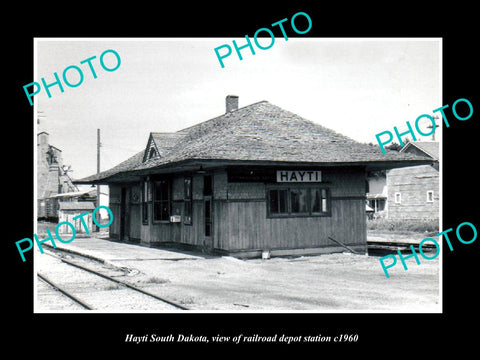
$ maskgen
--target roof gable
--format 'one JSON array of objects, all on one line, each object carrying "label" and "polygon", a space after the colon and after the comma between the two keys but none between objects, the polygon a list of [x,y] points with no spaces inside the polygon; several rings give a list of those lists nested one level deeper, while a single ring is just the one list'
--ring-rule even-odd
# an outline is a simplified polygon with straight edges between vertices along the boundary
[{"label": "roof gable", "polygon": [[185,134],[181,132],[173,133],[151,132],[145,150],[142,162],[145,163],[152,159],[156,159],[161,158],[167,154],[178,142]]},{"label": "roof gable", "polygon": [[427,156],[437,160],[439,159],[439,143],[432,141],[416,141],[414,142],[410,142],[403,147],[399,152],[405,153],[409,153]]},{"label": "roof gable", "polygon": [[160,156],[152,134],[153,133],[150,133],[146,148],[145,149],[143,157],[142,162],[144,162],[150,159]]}]

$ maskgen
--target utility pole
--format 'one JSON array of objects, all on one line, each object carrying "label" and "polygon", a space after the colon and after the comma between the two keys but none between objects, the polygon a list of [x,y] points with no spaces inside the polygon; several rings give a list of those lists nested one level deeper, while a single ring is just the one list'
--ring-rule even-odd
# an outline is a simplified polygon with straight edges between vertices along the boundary
[{"label": "utility pole", "polygon": [[[100,172],[100,149],[101,145],[100,140],[100,129],[97,129],[97,174],[101,173]],[[101,185],[97,184],[97,195],[96,206],[97,208],[100,204],[100,186]],[[97,225],[97,231],[99,231],[99,227]],[[97,210],[97,214],[100,214],[99,210],[98,212]]]},{"label": "utility pole", "polygon": [[[431,140],[434,141],[435,141],[435,134],[436,128],[439,126],[436,124],[436,120],[440,118],[439,117],[437,114],[433,116],[433,117],[435,124],[435,129],[433,133],[432,132],[432,136]],[[430,126],[426,126],[428,127],[426,128],[433,129],[433,125],[428,125]]]}]

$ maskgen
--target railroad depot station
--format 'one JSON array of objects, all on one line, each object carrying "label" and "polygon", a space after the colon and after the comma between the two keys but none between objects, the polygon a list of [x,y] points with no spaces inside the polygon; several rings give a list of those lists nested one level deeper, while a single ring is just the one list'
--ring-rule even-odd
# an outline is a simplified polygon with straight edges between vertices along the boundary
[{"label": "railroad depot station", "polygon": [[225,254],[241,257],[259,256],[264,252],[274,255],[331,253],[345,250],[341,244],[361,253],[367,252],[366,219],[366,172],[418,165],[429,165],[433,163],[432,158],[392,150],[383,155],[379,147],[360,143],[265,101],[238,108],[238,97],[229,95],[226,99],[226,113],[222,115],[174,133],[151,132],[143,150],[113,168],[73,182],[80,184],[105,184],[109,186],[109,206],[115,218],[108,231],[110,237],[119,240],[159,246],[185,247],[210,253]]}]

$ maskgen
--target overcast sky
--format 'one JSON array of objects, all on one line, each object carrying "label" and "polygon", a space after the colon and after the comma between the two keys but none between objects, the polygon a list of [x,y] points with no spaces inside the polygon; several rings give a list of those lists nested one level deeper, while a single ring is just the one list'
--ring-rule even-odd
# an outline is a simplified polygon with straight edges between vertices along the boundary
[{"label": "overcast sky", "polygon": [[[144,148],[150,132],[173,132],[223,114],[225,110],[225,96],[229,94],[238,95],[240,107],[264,100],[362,142],[376,143],[375,134],[398,127],[406,130],[406,121],[413,123],[420,114],[432,114],[432,110],[443,105],[441,95],[441,39],[351,39],[291,38],[286,42],[282,36],[267,50],[255,49],[256,54],[252,55],[249,49],[242,50],[243,60],[239,60],[234,50],[230,57],[224,59],[225,68],[221,68],[213,49],[223,44],[232,45],[232,38],[184,39],[179,38],[159,39],[36,39],[36,69],[34,81],[40,82],[43,76],[48,84],[54,81],[54,71],[61,77],[64,69],[71,64],[83,69],[84,79],[80,86],[72,88],[65,85],[63,94],[56,85],[50,88],[52,97],[48,98],[44,90],[34,98],[36,112],[42,115],[36,132],[45,131],[50,134],[50,144],[62,150],[64,164],[72,165],[74,179],[96,173],[96,128],[101,129],[101,170],[107,170]],[[99,63],[100,54],[109,49],[115,50],[121,57],[121,66],[113,72],[104,72]],[[88,66],[79,62],[96,55],[92,62],[98,77],[94,80]],[[108,67],[116,64],[111,53],[105,57]],[[75,70],[68,71],[70,82],[75,82]],[[236,39],[239,45],[246,43],[244,39]]]}]

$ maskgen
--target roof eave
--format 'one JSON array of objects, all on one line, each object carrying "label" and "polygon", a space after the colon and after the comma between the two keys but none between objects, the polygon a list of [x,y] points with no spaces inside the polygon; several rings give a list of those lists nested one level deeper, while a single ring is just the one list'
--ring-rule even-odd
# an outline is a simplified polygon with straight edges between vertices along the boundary
[{"label": "roof eave", "polygon": [[281,161],[249,160],[233,160],[211,159],[190,159],[181,161],[164,164],[146,169],[124,171],[105,177],[97,179],[93,176],[73,181],[74,184],[94,184],[105,185],[111,183],[120,183],[141,181],[143,177],[154,174],[168,174],[176,172],[194,172],[199,170],[201,165],[204,170],[222,167],[231,166],[246,166],[250,165],[294,167],[300,166],[309,167],[365,167],[366,171],[383,170],[389,170],[394,168],[398,168],[423,165],[433,165],[438,161],[430,159],[399,160],[366,161],[344,162],[303,162]]}]

